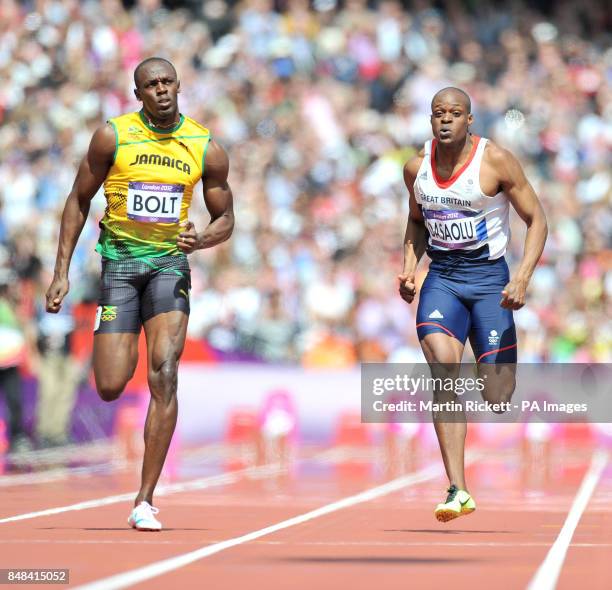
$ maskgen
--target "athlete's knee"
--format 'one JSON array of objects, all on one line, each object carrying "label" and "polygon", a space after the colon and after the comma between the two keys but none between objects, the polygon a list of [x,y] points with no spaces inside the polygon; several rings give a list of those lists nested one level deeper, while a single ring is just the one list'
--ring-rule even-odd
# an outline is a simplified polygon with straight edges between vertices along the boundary
[{"label": "athlete's knee", "polygon": [[167,401],[176,394],[176,390],[178,371],[178,358],[174,355],[172,355],[154,364],[149,370],[148,377],[151,393],[155,397],[159,397]]},{"label": "athlete's knee", "polygon": [[503,403],[507,403],[511,401],[514,392],[516,387],[516,381],[514,377],[508,377],[505,381],[500,388],[500,401]]},{"label": "athlete's knee", "polygon": [[484,400],[492,404],[502,404],[498,413],[504,413],[504,405],[509,403],[511,400],[516,387],[516,380],[514,375],[506,375],[491,379],[489,375],[486,385],[482,392],[482,396]]},{"label": "athlete's knee", "polygon": [[99,396],[103,401],[112,402],[120,397],[135,371],[136,362],[126,371],[119,371],[114,375],[111,369],[106,368],[102,371],[97,368],[94,372],[97,392]]},{"label": "athlete's knee", "polygon": [[174,356],[163,361],[157,371],[157,373],[161,381],[166,384],[166,383],[171,384],[177,379],[178,367],[178,360]]},{"label": "athlete's knee", "polygon": [[125,387],[126,383],[116,383],[108,382],[108,383],[97,384],[97,391],[99,396],[103,401],[110,402],[114,401],[120,397]]},{"label": "athlete's knee", "polygon": [[441,351],[428,355],[427,360],[433,377],[447,377],[452,378],[456,377],[459,373],[460,366],[455,354],[451,351]]},{"label": "athlete's knee", "polygon": [[455,379],[459,374],[460,365],[458,363],[454,351],[450,350],[441,349],[439,350],[433,350],[427,355],[427,359],[431,375],[432,378],[444,381],[451,379]]}]

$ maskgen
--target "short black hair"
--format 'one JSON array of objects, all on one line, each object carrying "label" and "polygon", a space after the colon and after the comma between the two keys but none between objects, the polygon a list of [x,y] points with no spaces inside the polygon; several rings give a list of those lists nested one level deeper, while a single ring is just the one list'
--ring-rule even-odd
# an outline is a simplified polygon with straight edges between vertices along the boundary
[{"label": "short black hair", "polygon": [[466,107],[468,114],[471,113],[471,100],[468,94],[463,90],[459,88],[455,87],[445,87],[436,93],[432,99],[431,104],[433,111],[433,105],[435,101],[439,96],[443,94],[452,92],[460,95],[463,99],[464,106]]},{"label": "short black hair", "polygon": [[162,62],[166,64],[171,68],[174,73],[175,77],[177,77],[177,73],[175,68],[173,64],[165,58],[153,56],[145,59],[137,65],[134,71],[134,83],[137,88],[138,86],[138,76],[142,68],[152,62]]}]

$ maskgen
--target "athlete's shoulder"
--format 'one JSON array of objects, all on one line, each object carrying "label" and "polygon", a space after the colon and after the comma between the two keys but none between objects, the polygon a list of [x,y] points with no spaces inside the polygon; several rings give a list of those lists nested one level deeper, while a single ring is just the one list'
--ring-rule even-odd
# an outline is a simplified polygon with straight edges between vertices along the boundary
[{"label": "athlete's shoulder", "polygon": [[205,164],[206,176],[224,176],[226,179],[229,172],[229,157],[225,149],[218,143],[214,140],[210,140],[205,157]]},{"label": "athlete's shoulder", "polygon": [[194,130],[199,132],[199,134],[209,136],[211,135],[210,130],[206,127],[190,117],[184,115],[184,122],[187,126],[192,128]]},{"label": "athlete's shoulder", "polygon": [[521,169],[521,165],[515,155],[509,150],[488,139],[485,149],[483,158],[486,164],[492,167],[498,174],[500,179],[504,179],[511,175],[514,170]]},{"label": "athlete's shoulder", "polygon": [[108,122],[98,127],[94,132],[91,139],[89,151],[90,155],[97,155],[104,156],[112,154],[114,155],[116,147],[116,132],[112,125]]},{"label": "athlete's shoulder", "polygon": [[122,145],[126,141],[137,141],[144,138],[143,134],[149,134],[149,130],[146,124],[142,118],[139,112],[129,112],[107,119],[107,125],[113,129],[118,145]]},{"label": "athlete's shoulder", "polygon": [[410,181],[414,182],[425,157],[425,148],[422,148],[418,153],[411,158],[405,163],[403,171],[406,182]]},{"label": "athlete's shoulder", "polygon": [[501,146],[490,139],[487,139],[487,141],[484,152],[484,157],[487,162],[496,166],[503,165],[508,158],[515,158],[511,151]]},{"label": "athlete's shoulder", "polygon": [[109,118],[107,122],[110,124],[120,125],[136,121],[140,122],[140,117],[138,112],[130,112],[126,113],[113,117]]}]

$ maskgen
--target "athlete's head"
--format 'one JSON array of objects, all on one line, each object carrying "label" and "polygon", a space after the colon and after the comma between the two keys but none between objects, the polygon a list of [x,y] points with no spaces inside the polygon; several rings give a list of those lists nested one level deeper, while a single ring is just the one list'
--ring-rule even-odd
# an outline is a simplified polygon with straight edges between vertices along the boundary
[{"label": "athlete's head", "polygon": [[469,97],[463,90],[453,87],[448,87],[441,90],[434,95],[431,104],[431,122],[433,135],[442,144],[452,144],[464,142],[468,132],[468,127],[473,123],[473,117],[471,113],[471,101]]},{"label": "athlete's head", "polygon": [[178,108],[177,95],[180,91],[180,83],[175,68],[168,60],[158,57],[152,57],[146,59],[139,64],[134,71],[135,95],[138,100],[142,102],[145,112],[155,119],[163,121],[171,121],[175,118]]}]

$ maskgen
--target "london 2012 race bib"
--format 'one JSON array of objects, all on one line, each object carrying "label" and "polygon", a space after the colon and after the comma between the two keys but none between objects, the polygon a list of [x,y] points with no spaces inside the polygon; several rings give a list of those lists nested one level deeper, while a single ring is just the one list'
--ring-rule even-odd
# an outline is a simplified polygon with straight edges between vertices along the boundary
[{"label": "london 2012 race bib", "polygon": [[153,223],[155,222],[174,223],[179,221],[182,201],[184,190],[184,185],[140,182],[128,182],[127,217],[136,221]]},{"label": "london 2012 race bib", "polygon": [[475,218],[478,214],[477,212],[452,210],[438,210],[424,209],[423,212],[425,223],[430,235],[431,241],[431,245],[449,249],[463,249],[479,242],[479,224],[476,223]]}]

